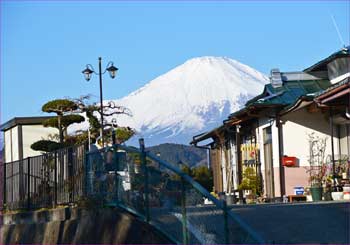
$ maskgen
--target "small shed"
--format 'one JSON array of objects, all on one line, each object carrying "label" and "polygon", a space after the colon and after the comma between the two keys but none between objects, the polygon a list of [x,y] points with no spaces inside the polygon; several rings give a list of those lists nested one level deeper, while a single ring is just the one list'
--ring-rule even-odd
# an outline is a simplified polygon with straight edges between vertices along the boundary
[{"label": "small shed", "polygon": [[4,133],[3,141],[4,140],[3,162],[10,162],[20,160],[32,156],[38,155],[38,151],[33,151],[30,147],[32,143],[42,139],[48,139],[50,135],[58,134],[58,129],[49,127],[45,127],[42,125],[43,121],[53,117],[47,116],[45,117],[16,117],[8,121],[0,126],[0,130]]}]

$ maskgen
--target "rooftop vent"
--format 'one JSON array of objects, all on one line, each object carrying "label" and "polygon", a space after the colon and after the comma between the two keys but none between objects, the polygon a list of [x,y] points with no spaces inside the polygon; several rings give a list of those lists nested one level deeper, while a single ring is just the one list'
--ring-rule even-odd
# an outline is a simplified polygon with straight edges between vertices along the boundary
[{"label": "rooftop vent", "polygon": [[283,83],[281,74],[279,69],[277,68],[275,68],[271,70],[270,76],[270,80],[271,84],[273,87],[274,88],[282,87]]}]

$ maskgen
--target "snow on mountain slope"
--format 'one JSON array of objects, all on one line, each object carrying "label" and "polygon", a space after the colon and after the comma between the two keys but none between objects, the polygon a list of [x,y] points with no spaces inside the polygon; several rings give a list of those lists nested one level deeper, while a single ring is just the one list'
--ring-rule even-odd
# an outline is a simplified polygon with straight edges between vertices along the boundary
[{"label": "snow on mountain slope", "polygon": [[247,99],[261,93],[264,84],[268,82],[268,78],[264,75],[248,66],[226,57],[201,57],[191,59],[181,65],[158,77],[136,91],[121,99],[115,100],[115,104],[124,106],[130,109],[133,113],[133,117],[122,115],[117,116],[117,123],[121,126],[130,126],[134,128],[139,132],[139,136],[145,137],[147,145],[153,145],[167,142],[188,144],[192,136],[219,126],[228,115],[243,106]]}]

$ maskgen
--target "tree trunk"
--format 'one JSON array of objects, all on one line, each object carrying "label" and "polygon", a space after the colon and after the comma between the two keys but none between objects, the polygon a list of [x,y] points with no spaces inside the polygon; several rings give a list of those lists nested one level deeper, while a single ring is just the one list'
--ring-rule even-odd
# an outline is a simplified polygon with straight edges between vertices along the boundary
[{"label": "tree trunk", "polygon": [[58,115],[58,122],[59,136],[60,143],[63,143],[64,140],[63,131],[61,124],[62,115]]}]

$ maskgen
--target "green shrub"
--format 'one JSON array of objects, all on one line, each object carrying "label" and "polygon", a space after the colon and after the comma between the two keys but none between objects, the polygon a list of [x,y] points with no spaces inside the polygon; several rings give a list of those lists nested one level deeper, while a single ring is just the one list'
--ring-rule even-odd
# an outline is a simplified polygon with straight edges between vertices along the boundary
[{"label": "green shrub", "polygon": [[74,102],[68,99],[57,99],[48,102],[42,106],[42,111],[44,112],[53,113],[51,112],[58,113],[58,114],[63,112],[76,110],[78,107],[78,105]]},{"label": "green shrub", "polygon": [[[86,120],[85,119],[83,116],[71,114],[72,115],[66,115],[61,117],[61,125],[63,128],[67,128],[70,125],[74,123],[80,123]],[[58,118],[56,117],[52,118],[50,118],[44,121],[43,124],[44,127],[50,127],[59,128],[58,122]]]},{"label": "green shrub", "polygon": [[57,150],[63,148],[67,146],[67,144],[63,143],[59,143],[54,141],[46,140],[39,140],[31,145],[31,149],[36,151],[49,152]]}]

